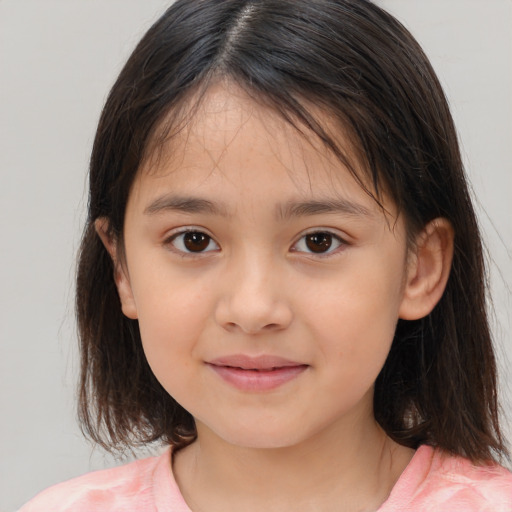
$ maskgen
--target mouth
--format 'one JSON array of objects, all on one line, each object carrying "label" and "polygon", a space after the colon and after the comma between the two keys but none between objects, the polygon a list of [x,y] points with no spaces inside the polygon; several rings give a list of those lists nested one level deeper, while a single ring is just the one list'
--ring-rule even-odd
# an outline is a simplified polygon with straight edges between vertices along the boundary
[{"label": "mouth", "polygon": [[299,377],[310,365],[274,356],[266,355],[255,357],[243,355],[233,355],[216,359],[206,363],[213,371],[227,383],[242,391],[255,392],[271,391]]}]

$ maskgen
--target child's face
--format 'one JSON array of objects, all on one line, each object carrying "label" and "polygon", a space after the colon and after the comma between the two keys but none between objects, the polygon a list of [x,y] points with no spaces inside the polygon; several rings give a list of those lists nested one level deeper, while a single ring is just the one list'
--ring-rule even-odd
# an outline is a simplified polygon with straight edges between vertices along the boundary
[{"label": "child's face", "polygon": [[139,321],[145,353],[156,376],[167,391],[196,418],[200,437],[206,431],[236,445],[259,447],[289,446],[311,438],[321,432],[360,428],[373,422],[372,407],[373,385],[389,351],[403,299],[407,267],[406,235],[403,220],[395,215],[394,204],[383,201],[390,214],[386,217],[376,203],[320,144],[306,142],[295,129],[236,90],[219,87],[212,89],[189,127],[172,141],[155,168],[141,170],[134,184],[127,207],[125,225],[126,265],[117,280],[125,314]]}]

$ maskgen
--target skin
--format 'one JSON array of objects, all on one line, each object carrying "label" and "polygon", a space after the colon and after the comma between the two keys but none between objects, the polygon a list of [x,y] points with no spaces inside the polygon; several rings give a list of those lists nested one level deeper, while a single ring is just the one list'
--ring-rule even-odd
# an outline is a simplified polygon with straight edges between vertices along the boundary
[{"label": "skin", "polygon": [[[97,221],[98,232],[116,262],[116,280],[123,309],[126,316],[138,319],[146,357],[161,385],[196,418],[198,440],[174,456],[174,472],[183,496],[193,511],[262,510],[376,510],[385,499],[414,453],[389,439],[373,418],[373,384],[389,352],[397,320],[418,318],[429,313],[443,291],[449,269],[452,233],[448,223],[438,218],[419,235],[414,249],[408,247],[404,220],[384,196],[385,213],[313,136],[307,140],[276,115],[257,104],[232,85],[220,84],[211,88],[186,130],[165,145],[159,158],[148,161],[135,179],[126,210],[123,259],[117,252],[115,241],[108,239],[106,219]],[[211,361],[235,354],[284,358],[304,367],[297,376],[271,390],[240,390],[212,371]],[[203,238],[201,249],[190,252],[190,231]],[[331,244],[316,252],[318,239]],[[317,240],[305,237],[320,232]]]}]

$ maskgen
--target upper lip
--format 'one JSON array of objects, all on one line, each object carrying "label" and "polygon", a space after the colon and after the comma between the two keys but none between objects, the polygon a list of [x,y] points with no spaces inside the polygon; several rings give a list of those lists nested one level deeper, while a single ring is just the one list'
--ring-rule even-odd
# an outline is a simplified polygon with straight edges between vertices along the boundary
[{"label": "upper lip", "polygon": [[277,368],[300,366],[305,366],[305,364],[281,357],[272,355],[267,355],[251,356],[243,354],[235,354],[221,357],[208,361],[208,364],[216,366],[221,366],[245,369],[248,370],[269,370]]}]

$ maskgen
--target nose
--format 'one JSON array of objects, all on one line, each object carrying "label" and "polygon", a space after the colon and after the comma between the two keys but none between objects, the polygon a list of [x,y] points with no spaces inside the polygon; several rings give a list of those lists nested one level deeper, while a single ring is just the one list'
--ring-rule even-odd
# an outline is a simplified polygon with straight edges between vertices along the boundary
[{"label": "nose", "polygon": [[286,288],[283,284],[282,272],[271,258],[259,258],[253,255],[238,262],[231,262],[222,277],[221,293],[216,307],[215,316],[217,323],[230,332],[238,330],[248,334],[256,334],[262,332],[285,330],[290,324],[293,316],[290,302],[286,295]]}]

